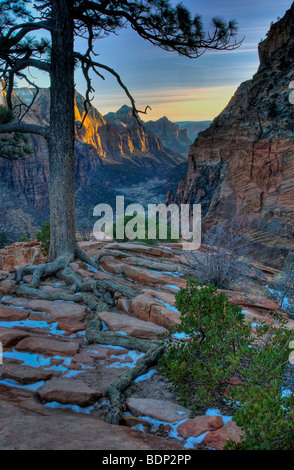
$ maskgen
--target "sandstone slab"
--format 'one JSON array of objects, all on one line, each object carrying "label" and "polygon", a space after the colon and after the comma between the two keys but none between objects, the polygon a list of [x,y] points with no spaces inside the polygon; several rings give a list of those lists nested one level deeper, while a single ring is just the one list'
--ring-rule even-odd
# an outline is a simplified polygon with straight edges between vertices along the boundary
[{"label": "sandstone slab", "polygon": [[181,446],[163,439],[133,430],[125,426],[112,425],[93,417],[61,410],[48,409],[35,404],[35,410],[21,409],[13,402],[5,401],[1,392],[0,409],[1,414],[0,447],[3,450],[100,450],[122,450],[126,451],[135,450],[143,451],[154,450],[163,450],[184,451]]},{"label": "sandstone slab", "polygon": [[7,305],[17,306],[21,306],[27,308],[37,311],[44,312],[48,313],[53,321],[58,321],[62,318],[72,318],[80,321],[84,318],[86,311],[86,307],[72,302],[59,301],[35,300],[24,298],[17,297],[19,298],[9,298],[5,299],[3,303]]},{"label": "sandstone slab", "polygon": [[152,289],[142,289],[142,293],[146,293],[151,295],[154,299],[156,298],[167,304],[172,307],[176,306],[175,305],[175,295],[173,294]]},{"label": "sandstone slab", "polygon": [[73,379],[61,377],[63,378],[54,378],[38,389],[37,396],[43,401],[48,402],[52,402],[56,401],[63,404],[75,404],[81,406],[88,406],[93,405],[97,400],[103,396],[102,392],[93,388],[79,378]]},{"label": "sandstone slab", "polygon": [[10,279],[9,277],[4,280],[5,281],[0,282],[0,293],[4,294],[5,295],[12,295],[16,293],[18,287],[16,283],[13,279]]},{"label": "sandstone slab", "polygon": [[205,437],[204,442],[206,446],[218,450],[222,450],[227,440],[231,440],[237,443],[242,442],[242,432],[240,428],[232,421],[228,421],[223,427],[217,430],[209,432]]},{"label": "sandstone slab", "polygon": [[224,426],[223,419],[219,416],[212,416],[205,415],[201,416],[197,416],[193,419],[189,419],[182,423],[177,427],[178,433],[180,436],[186,439],[190,437],[197,437],[206,432],[210,431],[215,430]]},{"label": "sandstone slab", "polygon": [[117,309],[123,312],[128,314],[132,314],[132,301],[128,299],[122,298],[118,298],[117,301],[116,305]]},{"label": "sandstone slab", "polygon": [[127,400],[127,405],[129,409],[134,416],[141,417],[148,416],[154,419],[170,423],[183,420],[190,417],[190,411],[187,409],[175,403],[168,400],[158,400],[150,398],[142,398],[132,397]]},{"label": "sandstone slab", "polygon": [[100,312],[98,315],[99,319],[104,321],[107,325],[112,331],[121,331],[127,334],[138,338],[149,339],[156,339],[158,335],[162,334],[167,332],[167,330],[153,323],[144,321],[136,318],[125,315],[112,312]]},{"label": "sandstone slab", "polygon": [[171,326],[180,323],[180,313],[177,312],[167,307],[162,303],[158,301],[149,293],[144,293],[137,296],[132,302],[132,310],[135,316],[140,319],[148,322],[149,321],[155,323],[155,324],[167,329]]},{"label": "sandstone slab", "polygon": [[3,347],[6,348],[15,346],[16,344],[25,338],[29,335],[29,333],[18,329],[12,328],[14,329],[9,329],[4,327],[0,327],[0,343],[1,341]]},{"label": "sandstone slab", "polygon": [[186,280],[166,274],[154,272],[153,271],[129,265],[125,265],[123,272],[126,277],[134,281],[142,284],[163,285],[175,285],[178,287],[182,288],[186,287]]},{"label": "sandstone slab", "polygon": [[70,341],[70,342],[53,339],[41,336],[32,336],[23,339],[17,343],[16,348],[17,350],[22,351],[43,354],[49,356],[59,355],[64,356],[73,356],[78,352],[79,348],[79,344],[75,342]]},{"label": "sandstone slab", "polygon": [[20,364],[16,364],[10,363],[8,364],[4,363],[1,367],[1,371],[0,369],[2,379],[11,379],[26,385],[26,384],[30,384],[41,381],[46,381],[50,379],[53,375],[53,371],[47,371],[43,369],[24,365]]},{"label": "sandstone slab", "polygon": [[62,318],[58,321],[58,325],[60,329],[69,333],[73,334],[78,332],[83,331],[86,329],[86,325],[83,323],[73,318]]},{"label": "sandstone slab", "polygon": [[175,257],[174,253],[170,250],[141,244],[136,242],[128,243],[119,243],[115,242],[113,243],[109,243],[107,247],[109,249],[125,251],[143,255],[148,255],[158,257],[162,257],[173,258]]},{"label": "sandstone slab", "polygon": [[108,272],[114,274],[122,274],[124,271],[125,264],[116,258],[109,256],[105,256],[100,259],[100,264],[104,270],[105,269]]},{"label": "sandstone slab", "polygon": [[26,320],[28,317],[30,313],[28,310],[11,307],[3,305],[0,305],[0,322],[7,321],[15,321]]}]

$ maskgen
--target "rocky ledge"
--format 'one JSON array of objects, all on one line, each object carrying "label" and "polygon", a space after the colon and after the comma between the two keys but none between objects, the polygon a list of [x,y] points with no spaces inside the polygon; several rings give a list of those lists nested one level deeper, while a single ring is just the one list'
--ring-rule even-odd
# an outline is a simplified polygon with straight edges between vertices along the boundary
[{"label": "rocky ledge", "polygon": [[[32,261],[31,252],[32,247],[38,252],[39,246],[30,244],[18,245],[1,253],[0,290],[0,339],[3,351],[3,362],[0,366],[0,404],[1,416],[0,449],[32,449],[179,450],[203,448],[210,449],[222,449],[228,438],[240,443],[242,434],[230,417],[219,410],[209,409],[200,416],[193,417],[188,409],[181,406],[167,381],[152,362],[152,354],[158,346],[158,335],[163,333],[172,325],[179,323],[180,315],[175,306],[175,295],[193,273],[178,245],[152,246],[133,243],[111,243],[83,242],[82,246],[90,255],[97,257],[105,252],[100,259],[101,269],[97,270],[81,262],[72,263],[71,268],[85,279],[99,280],[111,290],[112,296],[106,289],[99,304],[91,303],[89,298],[78,293],[71,294],[65,282],[55,277],[45,279],[40,285],[38,297],[20,295],[13,269]],[[247,322],[252,322],[254,317],[272,322],[272,311],[278,307],[272,300],[240,292],[226,291],[231,301],[242,306]],[[126,379],[130,379],[122,401],[122,413],[119,425],[110,423],[109,414],[113,404],[113,390]],[[258,266],[268,278],[274,274],[273,270]],[[52,295],[52,300],[42,299],[44,293]],[[288,320],[288,327],[294,329],[293,321]],[[24,285],[31,280],[28,275],[24,280]],[[66,293],[72,300],[63,300]],[[9,271],[2,269],[8,266]]]}]

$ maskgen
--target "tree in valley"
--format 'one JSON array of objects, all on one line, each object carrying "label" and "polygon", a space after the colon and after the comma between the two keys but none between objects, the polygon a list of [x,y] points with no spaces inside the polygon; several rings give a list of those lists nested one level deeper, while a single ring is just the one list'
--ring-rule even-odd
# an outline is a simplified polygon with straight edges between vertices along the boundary
[{"label": "tree in valley", "polygon": [[[142,1],[122,0],[29,0],[15,1],[1,0],[0,5],[0,77],[4,86],[5,104],[11,118],[6,122],[0,122],[0,132],[4,140],[8,135],[16,136],[30,134],[36,134],[46,139],[48,147],[49,163],[50,243],[48,263],[23,269],[18,272],[18,282],[27,274],[33,274],[31,286],[37,287],[41,277],[58,272],[74,282],[78,280],[68,266],[76,257],[98,268],[98,261],[92,259],[78,247],[75,234],[74,168],[75,162],[74,78],[76,67],[81,68],[85,81],[84,120],[91,105],[91,96],[94,91],[92,84],[93,76],[104,79],[103,73],[107,73],[115,77],[119,86],[123,88],[131,103],[134,116],[138,119],[139,112],[147,112],[138,110],[133,97],[117,72],[106,65],[98,62],[95,47],[96,40],[111,34],[117,34],[121,29],[129,26],[142,38],[166,51],[174,51],[189,58],[197,58],[208,50],[233,50],[242,44],[234,39],[237,30],[235,21],[225,21],[219,18],[212,18],[212,32],[205,33],[200,16],[192,17],[191,13],[181,4],[174,6],[166,0],[146,0]],[[29,115],[39,90],[29,70],[36,69],[49,73],[50,79],[50,121],[48,125],[30,123],[24,118]],[[15,99],[14,89],[17,79],[24,79],[33,91],[33,98],[30,104]],[[86,41],[87,46],[85,51],[75,50],[74,41],[78,36]],[[8,152],[6,158],[23,158],[23,152],[20,156],[15,152]]]},{"label": "tree in valley", "polygon": [[0,232],[0,249],[4,248],[5,246],[8,242],[8,238],[5,232]]}]

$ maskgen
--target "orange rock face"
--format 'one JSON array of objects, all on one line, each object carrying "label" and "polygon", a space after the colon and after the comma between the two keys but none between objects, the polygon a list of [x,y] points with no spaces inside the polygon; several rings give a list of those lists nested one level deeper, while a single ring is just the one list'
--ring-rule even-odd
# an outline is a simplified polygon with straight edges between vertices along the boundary
[{"label": "orange rock face", "polygon": [[0,266],[2,271],[7,271],[14,270],[21,267],[29,265],[34,265],[42,263],[45,259],[44,255],[42,254],[40,244],[37,242],[27,242],[23,243],[17,242],[9,246],[8,246],[0,251]]},{"label": "orange rock face", "polygon": [[294,214],[293,208],[294,192],[294,155],[293,118],[293,106],[289,102],[289,85],[293,75],[293,66],[290,61],[293,45],[294,21],[294,5],[284,17],[272,26],[266,40],[259,45],[260,67],[252,79],[241,84],[224,111],[216,118],[208,129],[200,134],[189,150],[189,165],[186,179],[181,182],[176,196],[169,194],[169,202],[184,203],[201,203],[206,223],[214,223],[216,214],[222,220],[230,219],[240,210],[253,224],[247,233],[254,244],[256,258],[278,268],[288,253],[294,250],[293,232]]},{"label": "orange rock face", "polygon": [[179,435],[186,439],[190,437],[196,437],[209,431],[213,431],[224,426],[223,419],[219,416],[210,416],[204,415],[202,416],[197,416],[193,419],[189,419],[185,421],[178,426],[178,431]]},{"label": "orange rock face", "polygon": [[219,429],[210,432],[205,436],[204,441],[207,447],[212,448],[218,450],[222,450],[228,440],[232,440],[236,443],[242,443],[242,430],[232,421],[228,421],[224,426]]},{"label": "orange rock face", "polygon": [[[173,168],[179,163],[183,162],[186,158],[177,153],[166,149],[160,140],[142,124],[141,127],[132,115],[132,109],[124,106],[113,119],[106,119],[92,106],[83,122],[84,108],[84,98],[76,92],[75,100],[76,174],[76,203],[78,218],[84,219],[86,210],[95,205],[100,201],[115,201],[115,193],[107,186],[119,183],[144,181],[147,175],[151,178],[162,175],[166,176],[166,171]],[[0,230],[7,233],[9,240],[15,241],[22,235],[28,235],[32,236],[49,217],[48,182],[48,150],[45,138],[31,135],[29,140],[34,153],[31,159],[9,161],[5,159],[0,159],[0,176],[2,201],[0,211]],[[31,124],[49,123],[49,115],[50,103],[49,88],[41,88],[28,115],[23,119]],[[32,102],[32,91],[28,88],[19,88],[15,91],[27,105]],[[85,205],[84,194],[89,192],[90,197]],[[88,217],[88,228],[92,227],[93,220]],[[99,187],[98,194],[94,186]]]}]

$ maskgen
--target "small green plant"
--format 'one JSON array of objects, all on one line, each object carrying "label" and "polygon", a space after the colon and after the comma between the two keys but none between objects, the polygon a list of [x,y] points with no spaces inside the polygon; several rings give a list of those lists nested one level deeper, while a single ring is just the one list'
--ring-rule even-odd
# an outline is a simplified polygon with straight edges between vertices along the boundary
[{"label": "small green plant", "polygon": [[41,229],[41,231],[36,233],[36,237],[38,242],[41,243],[41,247],[42,253],[46,256],[48,256],[49,252],[50,242],[50,222],[48,221],[46,221],[43,225]]},{"label": "small green plant", "polygon": [[0,232],[0,249],[4,248],[7,244],[8,242],[8,238],[6,233],[4,232]]},{"label": "small green plant", "polygon": [[[7,134],[0,135],[0,157],[12,160],[17,159],[23,159],[29,157],[34,153],[30,145],[28,136],[21,133],[16,132],[11,135]],[[14,116],[12,110],[9,109],[2,105],[0,105],[0,124],[8,124],[14,120]]]},{"label": "small green plant", "polygon": [[18,241],[21,242],[30,242],[31,240],[28,236],[24,235],[20,236],[22,237],[19,237]]}]

